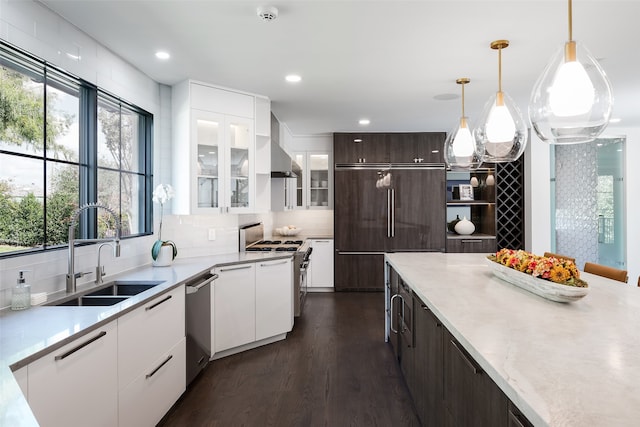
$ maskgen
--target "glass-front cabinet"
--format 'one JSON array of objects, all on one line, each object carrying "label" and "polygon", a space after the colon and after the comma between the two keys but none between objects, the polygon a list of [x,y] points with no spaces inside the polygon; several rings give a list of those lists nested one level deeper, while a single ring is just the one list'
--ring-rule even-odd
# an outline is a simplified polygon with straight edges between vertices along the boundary
[{"label": "glass-front cabinet", "polygon": [[251,120],[238,117],[227,117],[227,127],[229,147],[227,153],[229,161],[229,189],[227,199],[227,206],[231,209],[236,210],[249,208],[253,192],[252,184],[253,168],[253,128]]},{"label": "glass-front cabinet", "polygon": [[296,200],[295,207],[299,209],[329,209],[331,206],[331,193],[332,177],[329,166],[330,162],[330,157],[328,153],[305,152],[295,153],[292,160],[293,164],[293,170],[297,175],[295,192],[296,194]]},{"label": "glass-front cabinet", "polygon": [[197,148],[197,156],[195,169],[197,182],[196,193],[196,202],[197,208],[208,209],[220,207],[220,173],[223,169],[221,164],[222,157],[220,151],[220,146],[223,136],[224,117],[216,114],[194,110],[193,117],[195,144]]}]

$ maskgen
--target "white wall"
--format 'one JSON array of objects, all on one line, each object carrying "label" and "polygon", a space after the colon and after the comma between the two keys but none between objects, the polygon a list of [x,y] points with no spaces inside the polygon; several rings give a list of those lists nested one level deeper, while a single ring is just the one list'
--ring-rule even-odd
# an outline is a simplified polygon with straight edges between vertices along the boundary
[{"label": "white wall", "polygon": [[[37,2],[0,0],[0,38],[148,111],[154,115],[154,183],[171,183],[171,88],[157,83],[106,48]],[[176,241],[180,257],[223,253],[237,250],[237,216],[198,217],[177,217],[166,214],[163,225],[163,237]],[[64,289],[67,270],[67,250],[62,249],[34,255],[14,257],[0,260],[0,309],[10,305],[11,288],[15,285],[19,270],[30,270],[27,277],[32,286],[32,292],[53,292]],[[105,249],[101,257],[107,276],[150,263],[150,248],[156,236],[141,237],[122,241],[121,257],[115,258]],[[76,248],[76,271],[93,272],[77,281],[79,285],[94,280],[94,272],[97,262],[97,245]],[[157,231],[159,220],[159,205],[154,205],[155,230]],[[217,238],[213,241],[209,240],[209,232],[213,228]],[[81,56],[79,61],[71,59],[66,53]],[[172,210],[169,204],[165,212]]]}]

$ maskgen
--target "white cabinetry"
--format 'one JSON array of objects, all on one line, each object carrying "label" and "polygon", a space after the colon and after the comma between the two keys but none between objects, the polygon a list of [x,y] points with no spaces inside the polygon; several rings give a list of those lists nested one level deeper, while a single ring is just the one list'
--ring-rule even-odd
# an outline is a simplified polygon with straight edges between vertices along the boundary
[{"label": "white cabinetry", "polygon": [[293,258],[266,260],[243,264],[230,265],[216,268],[215,271],[219,276],[213,284],[212,301],[211,305],[213,310],[212,340],[214,352],[212,358],[219,358],[271,342],[284,339],[293,326]]},{"label": "white cabinetry", "polygon": [[184,391],[186,387],[185,304],[185,285],[178,287],[167,293],[159,295],[133,311],[124,315],[118,319],[118,366],[119,400],[119,426],[156,425]]},{"label": "white cabinetry", "polygon": [[310,244],[313,249],[308,270],[308,289],[312,291],[321,289],[328,290],[334,286],[334,243],[333,239],[311,239]]},{"label": "white cabinetry", "polygon": [[296,183],[296,202],[295,207],[299,209],[328,209],[332,208],[332,196],[333,178],[330,167],[331,161],[330,155],[325,152],[314,152],[308,151],[294,153],[293,160],[293,169],[298,176]]},{"label": "white cabinetry", "polygon": [[255,131],[256,135],[255,166],[256,186],[255,197],[255,212],[267,212],[270,210],[271,196],[271,115],[270,100],[264,97],[256,96],[255,101]]},{"label": "white cabinetry", "polygon": [[28,400],[36,418],[41,425],[52,426],[113,426],[118,424],[117,345],[117,322],[113,321],[96,329],[53,352],[44,356],[28,365]]},{"label": "white cabinetry", "polygon": [[212,304],[214,311],[212,318],[214,322],[212,329],[214,335],[212,339],[216,353],[255,341],[255,265],[251,263],[216,268],[215,272],[220,276],[214,282],[212,295],[214,300]]},{"label": "white cabinetry", "polygon": [[293,271],[292,258],[281,260],[265,261],[257,263],[256,272],[256,282],[255,286],[256,292],[256,340],[260,340],[278,335],[291,330],[293,326]]},{"label": "white cabinetry", "polygon": [[[172,90],[173,139],[172,150],[173,184],[175,188],[175,198],[173,202],[174,214],[213,213],[250,213],[256,210],[256,172],[265,175],[263,161],[256,170],[256,152],[263,156],[270,145],[264,141],[270,135],[265,130],[266,110],[271,108],[268,101],[261,97],[257,100],[256,96],[215,87],[192,81],[186,81],[174,86]],[[259,126],[260,137],[257,145],[254,126]],[[259,179],[260,189],[270,186],[264,183],[265,177]],[[265,195],[258,198],[263,210]]]}]

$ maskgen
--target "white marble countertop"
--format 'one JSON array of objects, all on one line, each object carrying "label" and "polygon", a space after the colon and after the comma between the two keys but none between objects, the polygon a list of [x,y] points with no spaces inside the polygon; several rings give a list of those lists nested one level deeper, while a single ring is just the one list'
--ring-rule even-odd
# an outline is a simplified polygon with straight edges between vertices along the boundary
[{"label": "white marble countertop", "polygon": [[[115,305],[106,307],[86,307],[38,306],[22,311],[3,310],[0,314],[0,426],[37,426],[38,424],[12,372],[36,359],[109,322],[140,305],[150,298],[167,291],[214,267],[242,263],[253,262],[263,259],[289,258],[292,254],[280,253],[255,253],[233,253],[213,256],[176,260],[170,267],[156,267],[146,266],[105,278],[105,283],[114,280],[156,280],[165,282],[151,289]],[[65,291],[49,296],[49,302],[68,296]],[[78,287],[78,292],[85,292],[96,285],[91,284]]]},{"label": "white marble countertop", "polygon": [[640,288],[581,272],[581,277],[589,283],[589,294],[577,302],[559,303],[547,300],[494,277],[486,263],[484,254],[402,253],[386,254],[386,259],[504,392],[535,426],[637,426],[640,422],[640,395],[637,391],[640,382]]}]

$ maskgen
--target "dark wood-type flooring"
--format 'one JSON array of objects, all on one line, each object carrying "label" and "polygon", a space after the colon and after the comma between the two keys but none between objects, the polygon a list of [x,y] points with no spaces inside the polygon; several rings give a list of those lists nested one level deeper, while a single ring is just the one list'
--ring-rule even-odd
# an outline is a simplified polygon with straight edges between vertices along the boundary
[{"label": "dark wood-type flooring", "polygon": [[384,342],[384,293],[348,293],[309,293],[302,317],[297,318],[293,331],[282,341],[211,362],[161,422],[160,426],[280,426],[420,426],[418,417],[390,346]]}]

